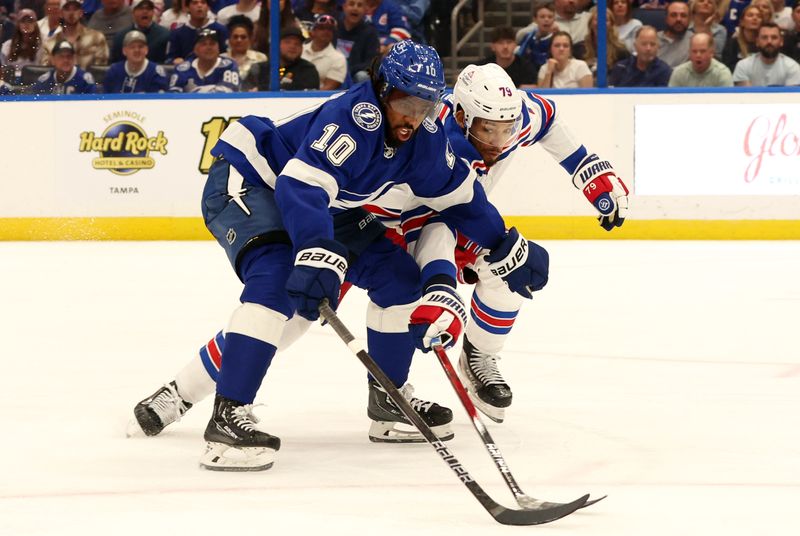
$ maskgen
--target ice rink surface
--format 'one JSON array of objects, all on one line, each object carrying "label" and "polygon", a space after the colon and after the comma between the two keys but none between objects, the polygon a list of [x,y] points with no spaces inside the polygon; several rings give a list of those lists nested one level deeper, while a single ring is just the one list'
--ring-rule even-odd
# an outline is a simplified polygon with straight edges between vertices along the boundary
[{"label": "ice rink surface", "polygon": [[[302,341],[275,359],[257,400],[264,429],[283,438],[274,468],[262,473],[214,473],[198,469],[203,430],[210,415],[210,399],[199,404],[160,437],[127,439],[123,433],[133,405],[170,379],[227,320],[241,289],[215,243],[0,243],[0,291],[4,329],[0,453],[0,535],[176,535],[303,534],[443,535],[548,534],[606,536],[800,535],[797,507],[800,491],[800,242],[542,242],[551,252],[551,284],[524,307],[500,364],[515,393],[505,424],[488,426],[523,490],[536,497],[566,502],[585,493],[610,495],[605,501],[554,523],[537,527],[505,527],[495,523],[428,445],[378,445],[367,441],[365,370],[329,327],[315,326]],[[508,507],[515,504],[433,356],[418,354],[410,377],[418,395],[451,406],[456,414],[451,450],[489,494]],[[353,332],[364,336],[365,294],[351,291],[339,311]]]}]

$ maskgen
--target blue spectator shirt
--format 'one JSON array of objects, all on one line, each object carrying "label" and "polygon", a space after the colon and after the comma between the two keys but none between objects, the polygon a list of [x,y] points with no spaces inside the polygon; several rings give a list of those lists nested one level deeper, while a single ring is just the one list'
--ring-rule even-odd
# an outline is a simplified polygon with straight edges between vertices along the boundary
[{"label": "blue spectator shirt", "polygon": [[223,92],[227,93],[240,91],[240,81],[237,63],[229,58],[220,57],[213,68],[203,76],[198,72],[197,59],[179,64],[170,79],[169,90],[173,92],[198,93],[216,93]]},{"label": "blue spectator shirt", "polygon": [[126,67],[126,61],[124,60],[111,65],[103,81],[104,93],[160,93],[168,91],[169,87],[168,79],[163,67],[146,59],[144,68],[139,73],[130,73]]},{"label": "blue spectator shirt", "polygon": [[650,64],[644,72],[638,69],[636,65],[637,56],[632,56],[616,63],[609,74],[609,85],[615,87],[664,87],[668,86],[669,79],[673,70],[662,60],[655,58]]},{"label": "blue spectator shirt", "polygon": [[382,0],[373,13],[365,15],[365,20],[373,24],[377,30],[380,38],[381,45],[389,45],[407,39],[411,38],[410,28],[407,20],[401,8],[391,0]]},{"label": "blue spectator shirt", "polygon": [[75,66],[65,82],[61,83],[56,80],[55,69],[40,76],[38,80],[31,88],[31,92],[35,94],[92,94],[97,93],[97,88],[93,76],[89,73],[84,71],[79,67]]},{"label": "blue spectator shirt", "polygon": [[[178,57],[187,60],[194,58],[193,50],[197,35],[200,28],[196,28],[189,23],[186,24],[170,31],[170,38],[166,54],[167,62],[171,62]],[[227,49],[226,45],[229,35],[226,27],[216,22],[211,22],[202,27],[202,29],[209,28],[217,31],[220,35],[222,39],[220,46],[220,53],[224,53]]]},{"label": "blue spectator shirt", "polygon": [[12,93],[8,86],[4,81],[0,80],[0,95],[11,95]]},{"label": "blue spectator shirt", "polygon": [[538,30],[534,30],[526,35],[520,44],[516,54],[521,57],[529,60],[534,65],[540,66],[546,63],[549,56],[549,50],[552,42],[553,34],[551,33],[543,37],[538,36]]},{"label": "blue spectator shirt", "polygon": [[738,26],[740,17],[745,9],[750,4],[750,0],[730,0],[730,3],[722,21],[721,24],[726,28],[728,35],[733,35]]}]

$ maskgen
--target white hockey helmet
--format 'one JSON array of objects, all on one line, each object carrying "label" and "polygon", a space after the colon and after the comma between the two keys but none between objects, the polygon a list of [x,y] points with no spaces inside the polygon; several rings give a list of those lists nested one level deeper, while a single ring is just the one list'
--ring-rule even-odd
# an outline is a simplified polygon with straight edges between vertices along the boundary
[{"label": "white hockey helmet", "polygon": [[462,109],[464,113],[465,126],[468,133],[475,118],[495,122],[504,122],[513,121],[515,133],[521,121],[522,111],[522,96],[505,70],[497,64],[490,63],[485,65],[469,65],[462,70],[458,77],[453,90],[453,98],[454,110]]}]

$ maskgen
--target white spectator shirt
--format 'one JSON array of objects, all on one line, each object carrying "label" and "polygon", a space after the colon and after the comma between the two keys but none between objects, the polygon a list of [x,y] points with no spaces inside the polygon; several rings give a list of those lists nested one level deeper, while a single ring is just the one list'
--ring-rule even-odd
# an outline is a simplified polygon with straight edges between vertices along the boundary
[{"label": "white spectator shirt", "polygon": [[753,86],[795,86],[800,85],[800,64],[783,54],[779,54],[775,62],[771,64],[767,64],[762,61],[760,54],[753,54],[737,62],[733,75],[733,83],[747,81]]},{"label": "white spectator shirt", "polygon": [[792,18],[792,8],[787,6],[786,5],[783,9],[774,13],[773,20],[779,27],[782,30],[787,31],[791,31],[795,29],[795,24]]},{"label": "white spectator shirt", "polygon": [[257,3],[252,9],[246,12],[237,11],[238,4],[229,5],[219,11],[216,16],[218,22],[221,24],[226,26],[232,17],[238,15],[243,15],[247,17],[255,23],[259,19],[261,4]]},{"label": "white spectator shirt", "polygon": [[42,41],[62,31],[62,27],[58,24],[51,35],[47,17],[45,16],[37,22],[42,37]]},{"label": "white spectator shirt", "polygon": [[570,34],[574,44],[584,41],[588,32],[588,22],[591,16],[589,12],[577,12],[571,20],[563,19],[557,13],[555,16],[555,21],[560,31],[564,31]]},{"label": "white spectator shirt", "polygon": [[625,45],[629,52],[634,52],[633,44],[634,42],[636,30],[644,25],[639,19],[632,18],[627,22],[621,25],[617,25],[616,28],[620,41]]},{"label": "white spectator shirt", "polygon": [[[552,88],[576,88],[580,87],[577,81],[586,76],[591,76],[591,72],[586,62],[582,60],[571,58],[563,71],[555,73],[553,77]],[[544,79],[547,75],[549,70],[549,64],[545,63],[540,69],[538,76],[539,85]]]},{"label": "white spectator shirt", "polygon": [[320,51],[314,51],[312,48],[312,43],[308,41],[303,47],[302,58],[310,62],[314,65],[318,72],[320,80],[320,84],[327,78],[339,82],[344,82],[347,74],[347,61],[344,55],[330,44],[324,49]]}]

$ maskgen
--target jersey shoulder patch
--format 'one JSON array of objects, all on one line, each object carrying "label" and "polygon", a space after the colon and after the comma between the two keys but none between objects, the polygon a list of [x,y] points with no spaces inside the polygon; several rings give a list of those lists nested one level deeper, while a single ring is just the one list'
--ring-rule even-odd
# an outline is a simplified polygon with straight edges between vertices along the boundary
[{"label": "jersey shoulder patch", "polygon": [[88,84],[94,84],[95,82],[92,74],[88,72],[83,72],[83,77],[84,81]]},{"label": "jersey shoulder patch", "polygon": [[359,102],[353,106],[351,114],[354,121],[361,128],[369,132],[377,130],[381,126],[382,120],[382,115],[380,109],[372,103],[368,102]]},{"label": "jersey shoulder patch", "polygon": [[155,70],[156,73],[160,76],[166,76],[166,72],[162,66],[160,65],[156,65]]},{"label": "jersey shoulder patch", "polygon": [[230,66],[233,62],[231,59],[223,56],[224,57],[220,57],[220,67],[226,68]]},{"label": "jersey shoulder patch", "polygon": [[188,71],[191,67],[191,62],[186,61],[178,65],[175,69],[176,71],[183,72]]}]

